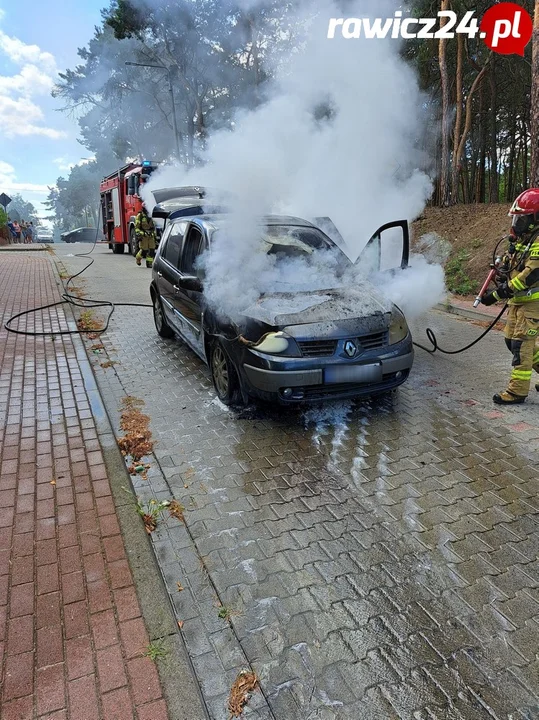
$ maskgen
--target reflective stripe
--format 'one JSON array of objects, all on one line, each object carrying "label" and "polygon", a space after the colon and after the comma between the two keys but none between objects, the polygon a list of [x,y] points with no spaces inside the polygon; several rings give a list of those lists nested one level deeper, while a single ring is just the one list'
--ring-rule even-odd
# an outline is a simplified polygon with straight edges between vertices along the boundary
[{"label": "reflective stripe", "polygon": [[539,351],[537,352],[536,352],[533,358],[533,364],[535,364],[539,362]]},{"label": "reflective stripe", "polygon": [[539,301],[539,292],[534,292],[529,295],[528,294],[524,295],[518,295],[514,297],[510,300],[509,304],[519,304],[537,301]]},{"label": "reflective stripe", "polygon": [[514,370],[511,375],[512,380],[513,379],[522,380],[526,380],[531,379],[532,373],[532,371]]},{"label": "reflective stripe", "polygon": [[524,282],[517,277],[516,277],[511,280],[509,284],[515,289],[518,290],[525,290],[526,286]]}]

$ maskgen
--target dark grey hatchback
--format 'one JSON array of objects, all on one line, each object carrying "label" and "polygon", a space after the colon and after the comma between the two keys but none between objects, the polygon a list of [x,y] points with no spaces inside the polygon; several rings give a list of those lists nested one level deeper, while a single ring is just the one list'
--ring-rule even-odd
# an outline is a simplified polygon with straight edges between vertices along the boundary
[{"label": "dark grey hatchback", "polygon": [[[265,251],[285,258],[321,251],[331,251],[337,259],[338,274],[343,280],[323,289],[263,293],[257,302],[246,308],[241,320],[229,318],[214,310],[206,300],[204,290],[205,277],[199,258],[212,251],[212,245],[225,223],[225,216],[200,215],[195,217],[179,217],[168,221],[153,266],[150,290],[157,332],[168,339],[176,333],[208,364],[218,398],[227,405],[246,403],[251,397],[287,404],[379,394],[394,389],[407,379],[413,362],[412,340],[404,315],[395,305],[380,298],[372,286],[355,286],[346,275],[354,265],[331,238],[317,226],[299,218],[270,216],[263,218]],[[409,247],[408,225],[404,220],[381,227],[366,245],[370,263],[374,259],[379,270],[384,248],[383,237],[391,237],[394,257],[396,232],[399,251],[397,268],[407,267]]]}]

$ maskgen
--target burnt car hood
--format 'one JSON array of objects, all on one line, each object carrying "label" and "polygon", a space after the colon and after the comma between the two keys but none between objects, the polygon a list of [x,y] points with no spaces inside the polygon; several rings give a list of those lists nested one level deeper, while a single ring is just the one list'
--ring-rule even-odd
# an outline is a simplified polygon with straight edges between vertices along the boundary
[{"label": "burnt car hood", "polygon": [[377,293],[373,287],[367,284],[359,284],[354,287],[345,287],[333,289],[299,292],[281,292],[262,295],[257,302],[245,309],[244,315],[250,319],[278,328],[300,325],[314,324],[332,327],[339,323],[362,322],[373,329],[387,327],[389,315],[392,309],[392,304]]}]

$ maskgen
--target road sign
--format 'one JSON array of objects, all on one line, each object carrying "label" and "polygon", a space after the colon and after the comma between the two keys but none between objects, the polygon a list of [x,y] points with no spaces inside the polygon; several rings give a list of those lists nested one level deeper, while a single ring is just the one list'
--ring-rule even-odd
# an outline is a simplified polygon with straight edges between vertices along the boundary
[{"label": "road sign", "polygon": [[10,202],[11,202],[11,198],[4,193],[0,193],[0,203],[5,209]]}]

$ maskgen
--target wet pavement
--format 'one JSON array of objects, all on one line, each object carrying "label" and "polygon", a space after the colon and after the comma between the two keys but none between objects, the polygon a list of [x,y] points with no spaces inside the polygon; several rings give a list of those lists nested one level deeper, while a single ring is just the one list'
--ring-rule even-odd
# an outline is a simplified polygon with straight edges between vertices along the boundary
[{"label": "wet pavement", "polygon": [[[251,666],[259,676],[262,692],[254,695],[246,716],[283,720],[378,719],[539,718],[539,630],[538,495],[539,403],[535,397],[524,407],[499,411],[490,404],[491,393],[502,388],[510,367],[502,336],[493,332],[475,351],[455,357],[430,357],[419,350],[411,379],[394,397],[300,409],[250,408],[237,414],[216,401],[206,367],[182,342],[162,340],[155,333],[150,309],[117,308],[103,342],[115,366],[104,370],[96,357],[95,372],[107,409],[117,426],[120,400],[126,394],[144,398],[156,444],[156,460],[147,482],[138,479],[138,491],[146,497],[176,497],[185,507],[186,526],[165,522],[153,536],[154,545],[211,718],[227,718],[226,695],[239,669]],[[98,250],[95,264],[86,274],[89,295],[146,302],[149,274],[128,259]],[[479,334],[483,328],[434,311],[427,319],[446,347],[460,346]],[[66,267],[80,269],[80,260],[63,256]]]}]

